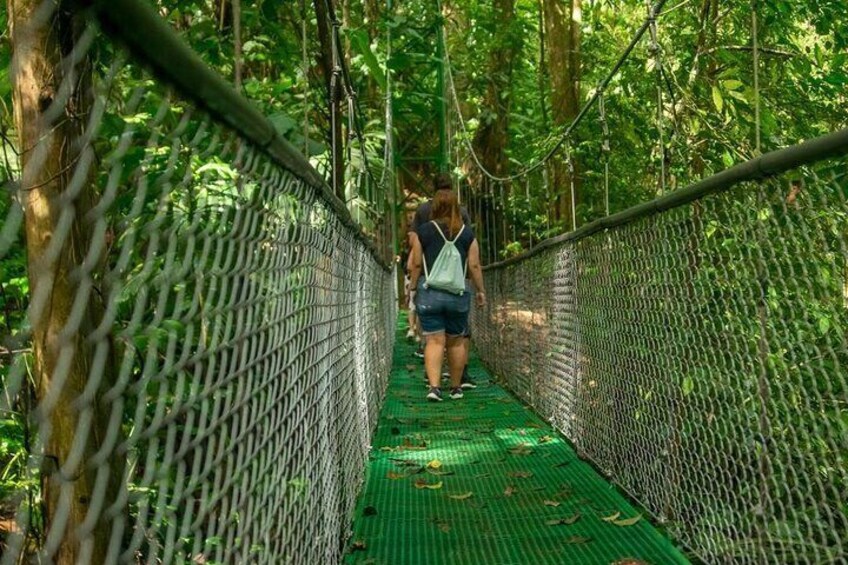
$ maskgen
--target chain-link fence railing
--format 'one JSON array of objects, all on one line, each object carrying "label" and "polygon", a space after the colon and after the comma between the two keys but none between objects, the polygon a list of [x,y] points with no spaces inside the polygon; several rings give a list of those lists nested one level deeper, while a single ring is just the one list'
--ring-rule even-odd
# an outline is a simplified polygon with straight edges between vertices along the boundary
[{"label": "chain-link fence railing", "polygon": [[[584,455],[667,526],[676,538],[709,563],[843,563],[848,561],[848,232],[848,162],[843,156],[848,150],[848,129],[828,137],[831,158],[764,180],[752,180],[733,186],[714,178],[684,197],[673,194],[634,213],[624,213],[547,244],[527,256],[491,266],[485,273],[490,305],[474,314],[473,335],[484,362],[519,396],[556,424]],[[811,155],[793,148],[793,159],[811,161]]]},{"label": "chain-link fence railing", "polygon": [[[23,331],[5,335],[0,355],[3,431],[27,438],[22,460],[3,460],[3,485],[16,485],[0,492],[0,562],[117,563],[329,563],[339,561],[391,362],[395,310],[393,276],[386,261],[304,160],[273,134],[273,128],[191,54],[143,2],[98,2],[92,11],[80,12],[64,2],[19,2],[11,14],[15,55],[13,70],[21,174],[6,194],[0,234],[0,259],[27,251],[28,315]],[[131,55],[98,32],[98,16],[106,29],[135,28]],[[141,59],[178,86],[173,92],[135,61]]]}]

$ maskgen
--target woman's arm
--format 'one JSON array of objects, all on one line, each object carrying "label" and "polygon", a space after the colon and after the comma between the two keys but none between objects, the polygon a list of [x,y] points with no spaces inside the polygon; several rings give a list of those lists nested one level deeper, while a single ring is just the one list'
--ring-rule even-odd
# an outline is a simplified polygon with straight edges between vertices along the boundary
[{"label": "woman's arm", "polygon": [[415,237],[412,242],[412,251],[410,255],[409,264],[410,287],[413,291],[417,289],[418,284],[418,280],[421,274],[422,262],[422,254],[423,252],[421,244],[418,237]]},{"label": "woman's arm", "polygon": [[486,305],[486,297],[481,264],[480,265],[479,246],[476,238],[470,246],[468,254],[468,266],[470,273],[471,280],[475,288],[477,304],[482,307]]}]

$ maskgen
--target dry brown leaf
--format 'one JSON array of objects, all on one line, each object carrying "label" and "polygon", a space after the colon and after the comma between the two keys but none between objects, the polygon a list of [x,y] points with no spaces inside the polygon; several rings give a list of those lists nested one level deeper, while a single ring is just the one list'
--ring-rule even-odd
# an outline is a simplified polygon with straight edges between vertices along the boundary
[{"label": "dry brown leaf", "polygon": [[631,518],[620,520],[612,521],[615,525],[623,527],[631,526],[637,523],[642,519],[641,514]]},{"label": "dry brown leaf", "polygon": [[504,496],[509,497],[518,491],[516,490],[514,486],[510,485],[504,490]]},{"label": "dry brown leaf", "polygon": [[514,472],[510,472],[507,474],[511,477],[520,478],[529,478],[533,476],[533,472],[531,471],[516,471]]},{"label": "dry brown leaf", "polygon": [[406,459],[394,458],[389,458],[390,461],[394,462],[397,466],[413,467],[417,467],[420,465],[418,462]]},{"label": "dry brown leaf", "polygon": [[540,437],[539,442],[540,444],[547,443],[553,441],[554,438],[550,436],[547,435]]},{"label": "dry brown leaf", "polygon": [[614,514],[604,517],[600,518],[604,521],[607,522],[612,522],[617,521],[621,514],[620,512],[615,512]]},{"label": "dry brown leaf", "polygon": [[573,524],[578,521],[581,517],[580,513],[577,513],[568,517],[550,520],[546,521],[546,524],[550,526],[563,525],[569,525]]},{"label": "dry brown leaf", "polygon": [[432,459],[426,466],[430,469],[435,469],[433,470],[439,469],[442,465],[441,461],[437,459]]},{"label": "dry brown leaf", "polygon": [[583,544],[592,541],[592,537],[576,536],[572,536],[566,540],[566,543],[571,544]]},{"label": "dry brown leaf", "polygon": [[352,547],[352,551],[362,551],[366,549],[367,547],[366,543],[362,540],[357,540],[353,542]]},{"label": "dry brown leaf", "polygon": [[460,494],[454,495],[448,495],[450,499],[459,500],[465,500],[473,496],[473,492],[472,491],[468,491],[468,492]]},{"label": "dry brown leaf", "polygon": [[558,507],[560,504],[561,503],[556,501],[550,500],[545,500],[544,499],[543,504],[547,506]]},{"label": "dry brown leaf", "polygon": [[413,485],[418,489],[428,489],[432,490],[441,489],[443,485],[441,481],[431,484],[422,479],[418,479]]},{"label": "dry brown leaf", "polygon": [[527,455],[532,453],[532,448],[531,450],[525,442],[519,445],[511,448],[510,447],[509,452],[514,455]]},{"label": "dry brown leaf", "polygon": [[392,480],[396,480],[403,479],[407,478],[409,475],[401,473],[396,473],[392,471],[388,471],[386,477],[387,478]]},{"label": "dry brown leaf", "polygon": [[426,469],[427,473],[428,473],[435,476],[446,476],[453,475],[456,474],[452,471],[444,471],[427,468]]},{"label": "dry brown leaf", "polygon": [[414,443],[412,441],[409,437],[405,437],[403,443],[402,447],[398,448],[413,450],[423,450],[427,448],[427,444],[425,440],[422,439],[419,444],[418,442]]}]

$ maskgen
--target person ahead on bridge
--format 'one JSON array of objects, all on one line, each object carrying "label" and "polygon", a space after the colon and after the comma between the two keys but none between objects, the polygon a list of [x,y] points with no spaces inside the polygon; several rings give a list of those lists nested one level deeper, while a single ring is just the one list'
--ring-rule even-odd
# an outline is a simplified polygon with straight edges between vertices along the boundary
[{"label": "person ahead on bridge", "polygon": [[437,190],[431,206],[430,220],[419,227],[413,240],[410,274],[411,283],[416,290],[416,308],[422,332],[425,337],[425,369],[430,387],[427,398],[434,401],[442,401],[440,386],[442,364],[446,346],[451,382],[451,398],[458,399],[464,395],[460,380],[467,361],[467,351],[463,342],[467,333],[471,296],[465,280],[465,272],[469,274],[476,291],[477,305],[485,305],[485,297],[478,245],[471,226],[463,223],[456,193],[450,190]]},{"label": "person ahead on bridge", "polygon": [[[416,211],[409,229],[408,238],[411,248],[414,244],[414,240],[417,239],[417,230],[423,225],[427,223],[431,220],[431,216],[433,204],[433,199],[419,205]],[[465,361],[462,373],[462,382],[461,386],[464,388],[476,388],[476,385],[469,375],[468,370],[468,360],[470,345],[470,326],[467,326],[466,334],[463,336],[462,343],[464,349]],[[438,173],[433,179],[433,185],[436,196],[440,191],[453,191],[452,183],[452,179],[449,173]],[[464,207],[460,207],[460,214],[463,223],[470,228],[472,225],[469,214]],[[415,354],[421,356],[417,351]],[[413,290],[417,287],[412,286]]]}]

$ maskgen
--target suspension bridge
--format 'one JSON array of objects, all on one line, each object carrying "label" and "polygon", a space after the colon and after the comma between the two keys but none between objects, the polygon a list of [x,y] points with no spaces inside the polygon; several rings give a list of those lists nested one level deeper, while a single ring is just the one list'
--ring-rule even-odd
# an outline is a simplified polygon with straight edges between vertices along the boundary
[{"label": "suspension bridge", "polygon": [[[9,352],[0,410],[31,404],[27,461],[31,483],[10,495],[12,516],[0,522],[0,563],[493,563],[843,563],[848,561],[848,408],[846,176],[847,129],[745,160],[676,191],[665,186],[667,155],[657,157],[663,194],[649,202],[611,214],[585,225],[574,224],[569,232],[536,242],[518,256],[490,255],[485,271],[488,305],[474,310],[472,373],[480,385],[460,402],[424,403],[424,378],[398,319],[394,256],[399,226],[393,175],[391,93],[387,98],[386,164],[373,175],[360,140],[364,170],[351,176],[366,211],[355,220],[334,182],[279,134],[271,121],[200,60],[149,4],[138,0],[91,0],[61,6],[48,1],[13,22],[20,41],[11,72],[41,87],[16,93],[22,155],[15,199],[0,229],[0,258],[25,244],[30,279],[28,348]],[[640,41],[655,43],[659,1],[571,124],[538,160],[506,176],[487,170],[461,130],[454,149],[467,151],[496,195],[547,180],[545,164],[556,155],[568,157],[573,133],[590,113],[606,122],[605,91]],[[489,250],[508,240],[515,211],[504,197],[488,215],[483,200],[467,201]],[[334,80],[348,94],[350,130],[361,136],[360,116],[344,59],[336,51]],[[443,35],[444,96],[464,125]],[[596,173],[609,186],[608,137]],[[125,92],[126,77],[144,78],[143,86]],[[329,5],[336,48],[339,28]]]}]

